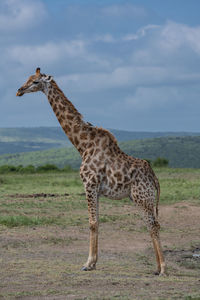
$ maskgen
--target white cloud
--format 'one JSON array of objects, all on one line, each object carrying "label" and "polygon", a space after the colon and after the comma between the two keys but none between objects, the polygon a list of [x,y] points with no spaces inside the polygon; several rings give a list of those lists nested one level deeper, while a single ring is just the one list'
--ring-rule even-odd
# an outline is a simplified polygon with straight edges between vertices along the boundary
[{"label": "white cloud", "polygon": [[136,66],[142,66],[146,67],[148,66],[159,67],[165,70],[170,81],[167,78],[166,84],[178,84],[182,82],[189,83],[199,80],[200,71],[200,26],[193,27],[168,21],[167,23],[149,31],[143,39],[143,43],[142,46],[136,47],[132,54],[132,58],[131,63]]},{"label": "white cloud", "polygon": [[127,96],[124,102],[125,106],[131,109],[142,111],[147,111],[150,109],[158,108],[168,106],[170,101],[171,102],[182,102],[183,99],[180,99],[180,90],[175,87],[172,87],[161,86],[157,87],[138,87],[133,95],[131,95]]},{"label": "white cloud", "polygon": [[146,36],[147,33],[148,35],[148,31],[151,30],[157,29],[161,27],[160,25],[150,24],[149,25],[142,27],[135,33],[128,34],[123,37],[122,40],[127,41],[137,40]]},{"label": "white cloud", "polygon": [[176,65],[180,64],[180,58],[182,58],[182,66],[186,66],[187,62],[193,60],[193,55],[200,55],[200,26],[195,27],[191,27],[186,25],[172,22],[167,22],[167,23],[152,30],[148,32],[147,39],[145,46],[136,50],[133,54],[134,61],[140,61],[145,64],[154,64],[158,63],[163,65],[167,62],[168,65],[171,61],[171,64]]},{"label": "white cloud", "polygon": [[78,41],[62,42],[56,43],[52,42],[48,42],[44,44],[31,46],[21,45],[15,46],[9,49],[8,50],[8,55],[14,60],[24,65],[30,64],[34,61],[36,61],[40,64],[41,63],[53,63],[60,60],[61,61],[63,57],[64,56],[72,58],[82,55],[84,52],[84,47],[85,47],[83,42],[76,40]]},{"label": "white cloud", "polygon": [[119,37],[115,37],[111,34],[109,33],[101,35],[97,35],[93,40],[94,42],[113,43],[123,43],[124,41],[126,42],[135,41],[145,37],[148,33],[148,31],[158,29],[162,26],[159,25],[151,24],[148,25],[140,28],[134,33],[131,33],[123,35]]},{"label": "white cloud", "polygon": [[105,90],[113,90],[114,93],[122,89],[132,89],[136,88],[140,86],[148,88],[149,86],[153,89],[157,87],[163,86],[168,87],[172,86],[189,85],[200,81],[200,73],[188,73],[185,69],[184,73],[180,72],[175,68],[171,66],[167,68],[165,67],[155,67],[149,66],[145,67],[131,66],[127,66],[125,67],[119,67],[115,69],[111,72],[79,73],[57,77],[62,86],[66,85],[71,91],[88,92],[99,91],[101,92]]},{"label": "white cloud", "polygon": [[[66,70],[64,75],[60,75],[60,80],[73,90],[78,90],[84,92],[113,89],[132,88],[140,86],[158,86],[163,85],[168,86],[173,85],[188,84],[196,82],[200,79],[200,71],[190,66],[190,62],[193,57],[193,53],[198,54],[200,27],[193,28],[183,25],[169,22],[162,26],[159,26],[151,24],[143,27],[130,37],[125,36],[120,38],[116,41],[111,34],[97,38],[69,40],[70,41],[48,42],[37,45],[16,45],[7,48],[4,54],[8,60],[27,68],[37,65],[44,65],[57,66],[57,69],[63,65],[69,65],[70,69]],[[128,57],[120,57],[117,52],[104,55],[95,46],[97,41],[102,43],[102,47],[106,47],[107,43],[116,42],[119,48],[124,46],[124,42],[129,44]],[[80,72],[74,71],[73,65],[83,66],[79,68]],[[143,38],[142,44],[137,44],[137,39]],[[177,52],[177,48],[181,50],[181,54]],[[183,58],[180,62],[180,56]],[[190,51],[188,55],[188,48]]]},{"label": "white cloud", "polygon": [[183,24],[178,24],[174,22],[168,22],[162,29],[160,33],[160,42],[159,46],[165,51],[174,53],[177,50],[181,50],[186,47],[188,47],[192,50],[196,52],[198,54],[200,54],[200,26],[195,27],[191,27]]},{"label": "white cloud", "polygon": [[0,7],[0,31],[6,32],[10,32],[11,31],[15,32],[19,30],[27,31],[29,27],[36,25],[46,16],[46,12],[43,4],[41,1],[37,0],[32,1],[28,0],[1,0]]},{"label": "white cloud", "polygon": [[[68,65],[68,67],[79,62],[81,67],[84,63],[88,71],[88,66],[95,66],[96,69],[101,68],[108,68],[110,64],[110,61],[100,57],[93,52],[89,51],[87,46],[88,42],[85,40],[69,40],[71,41],[50,42],[38,45],[16,45],[12,47],[7,47],[5,56],[10,60],[15,63],[17,63],[24,67],[31,67],[34,65],[45,65],[54,66],[62,69],[63,65]],[[69,73],[69,70],[66,71]]]},{"label": "white cloud", "polygon": [[102,10],[104,14],[110,17],[130,17],[145,17],[147,16],[147,12],[145,8],[141,6],[137,6],[132,4],[127,3],[125,4],[121,4],[111,5],[106,7]]}]

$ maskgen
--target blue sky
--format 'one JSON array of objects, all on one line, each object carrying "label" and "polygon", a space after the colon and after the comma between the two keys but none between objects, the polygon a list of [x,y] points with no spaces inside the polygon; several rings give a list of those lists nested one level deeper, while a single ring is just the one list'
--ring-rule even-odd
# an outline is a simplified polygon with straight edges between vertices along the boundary
[{"label": "blue sky", "polygon": [[200,0],[135,0],[129,1],[115,0],[33,0],[0,0],[0,45],[1,57],[0,90],[1,94],[0,127],[59,126],[58,122],[43,93],[29,94],[19,98],[15,97],[16,91],[35,70],[39,65],[44,73],[52,75],[66,95],[83,115],[85,120],[99,126],[134,131],[200,131],[200,20],[199,16],[200,6]]}]

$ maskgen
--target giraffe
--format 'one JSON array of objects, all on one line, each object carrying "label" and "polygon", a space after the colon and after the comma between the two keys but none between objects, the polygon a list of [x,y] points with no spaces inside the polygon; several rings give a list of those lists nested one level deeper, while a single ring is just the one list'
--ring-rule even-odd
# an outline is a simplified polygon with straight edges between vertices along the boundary
[{"label": "giraffe", "polygon": [[96,269],[96,265],[98,257],[98,237],[99,215],[99,197],[104,196],[112,199],[119,200],[128,196],[131,201],[135,203],[142,215],[145,223],[152,239],[154,249],[157,263],[157,275],[165,275],[166,268],[159,235],[160,226],[158,220],[158,205],[160,194],[160,187],[159,182],[150,165],[147,161],[129,156],[120,149],[115,138],[109,131],[102,128],[95,127],[83,120],[82,116],[57,85],[52,76],[40,73],[40,68],[37,68],[35,74],[29,77],[26,83],[19,88],[16,95],[21,96],[25,94],[40,91],[45,93],[52,108],[61,126],[71,142],[77,149],[81,155],[82,161],[80,168],[80,174],[85,190],[86,197],[88,205],[90,236],[89,253],[88,259],[81,270],[87,271]]}]

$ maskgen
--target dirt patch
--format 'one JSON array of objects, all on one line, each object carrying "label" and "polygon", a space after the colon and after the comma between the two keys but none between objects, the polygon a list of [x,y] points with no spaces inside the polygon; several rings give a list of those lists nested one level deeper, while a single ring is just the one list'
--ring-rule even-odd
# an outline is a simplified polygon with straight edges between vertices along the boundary
[{"label": "dirt patch", "polygon": [[[200,225],[199,219],[200,213],[200,207],[186,202],[169,206],[160,206],[161,239],[168,268],[168,277],[159,277],[153,275],[156,266],[155,259],[150,237],[143,224],[131,205],[113,206],[105,204],[101,205],[100,214],[119,216],[119,218],[108,218],[109,222],[101,223],[99,238],[99,259],[96,270],[91,272],[80,272],[81,267],[87,258],[89,243],[89,226],[82,225],[65,227],[59,226],[45,226],[12,228],[0,227],[0,262],[1,266],[0,277],[0,298],[5,299],[67,299],[71,300],[90,299],[101,300],[124,299],[174,299],[195,300],[200,299],[200,243],[199,239]],[[87,210],[82,213],[87,215]]]}]

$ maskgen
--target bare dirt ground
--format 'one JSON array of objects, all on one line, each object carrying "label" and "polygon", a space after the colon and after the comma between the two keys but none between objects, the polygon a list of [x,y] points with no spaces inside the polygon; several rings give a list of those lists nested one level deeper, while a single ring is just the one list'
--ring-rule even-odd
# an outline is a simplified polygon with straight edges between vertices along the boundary
[{"label": "bare dirt ground", "polygon": [[[150,237],[138,215],[134,212],[133,207],[128,205],[120,206],[110,206],[106,214],[120,216],[111,222],[101,223],[99,237],[99,259],[96,271],[86,272],[80,270],[88,255],[89,231],[87,225],[64,227],[56,225],[8,228],[3,226],[0,229],[0,299],[67,299],[71,300],[90,299],[182,299],[190,300],[200,298],[200,205],[185,202],[176,204],[160,206],[161,238],[168,268],[168,276],[164,277],[155,276],[156,264]],[[121,214],[130,217],[126,218],[120,218]],[[84,215],[87,217],[87,210]]]}]

